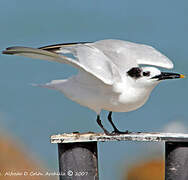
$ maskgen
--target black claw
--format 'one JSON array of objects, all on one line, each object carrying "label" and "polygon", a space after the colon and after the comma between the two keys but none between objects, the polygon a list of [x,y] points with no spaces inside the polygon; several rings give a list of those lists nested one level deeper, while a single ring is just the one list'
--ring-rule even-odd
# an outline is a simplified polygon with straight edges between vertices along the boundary
[{"label": "black claw", "polygon": [[74,131],[73,134],[78,134],[80,132],[78,131]]},{"label": "black claw", "polygon": [[129,130],[123,131],[116,130],[115,132],[114,130],[111,134],[115,135],[126,134],[131,134],[133,132],[127,131]]}]

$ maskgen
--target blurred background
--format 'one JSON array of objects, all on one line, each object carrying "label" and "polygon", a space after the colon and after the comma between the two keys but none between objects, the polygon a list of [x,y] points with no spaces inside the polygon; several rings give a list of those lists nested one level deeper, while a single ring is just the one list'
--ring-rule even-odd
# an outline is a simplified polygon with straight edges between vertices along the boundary
[{"label": "blurred background", "polygon": [[[174,63],[175,67],[172,71],[188,74],[188,59],[187,55],[188,29],[188,1],[184,0],[180,1],[162,0],[155,1],[145,0],[140,1],[134,0],[120,0],[116,1],[102,0],[91,1],[85,0],[79,1],[71,0],[67,1],[63,0],[34,0],[30,1],[20,0],[9,1],[5,0],[0,0],[0,49],[2,50],[9,46],[21,45],[25,46],[38,47],[58,43],[62,43],[82,41],[93,41],[110,38],[126,40],[150,45],[155,47],[171,59]],[[25,167],[30,171],[41,169],[45,171],[58,171],[57,152],[57,146],[50,143],[50,136],[54,134],[77,131],[84,132],[90,131],[101,132],[95,121],[97,115],[90,110],[75,103],[69,100],[62,94],[56,91],[31,86],[32,83],[41,83],[48,82],[54,79],[64,79],[76,73],[76,70],[67,65],[14,56],[7,56],[0,54],[0,162],[0,171],[19,171]],[[153,91],[149,100],[143,107],[135,111],[127,113],[113,113],[114,121],[121,130],[153,132],[164,131],[165,127],[173,123],[177,132],[182,131],[181,127],[186,127],[182,132],[187,132],[188,121],[187,101],[188,79],[182,79],[163,82]],[[120,142],[99,143],[99,172],[101,180],[112,180],[116,179],[133,180],[147,180],[148,175],[152,180],[162,178],[163,160],[163,145],[155,143]],[[144,172],[144,170],[152,168],[155,173],[147,172],[142,177],[140,172]],[[102,119],[106,118],[108,112],[102,112]],[[110,129],[110,125],[105,120],[105,126]],[[40,176],[34,176],[33,179],[41,178],[47,178]],[[176,123],[180,124],[180,129],[176,128],[178,126]],[[10,178],[1,176],[0,178]],[[57,176],[51,177],[57,179]],[[140,175],[139,177],[134,174]]]}]

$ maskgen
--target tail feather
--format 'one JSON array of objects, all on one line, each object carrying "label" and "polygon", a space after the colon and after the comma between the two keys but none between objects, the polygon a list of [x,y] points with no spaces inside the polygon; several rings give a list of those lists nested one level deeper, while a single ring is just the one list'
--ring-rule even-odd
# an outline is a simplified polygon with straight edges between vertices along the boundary
[{"label": "tail feather", "polygon": [[61,86],[62,88],[62,83],[63,83],[67,80],[51,80],[53,81],[43,84],[38,84],[32,83],[31,85],[35,87],[39,87],[52,89],[56,89],[57,91]]}]

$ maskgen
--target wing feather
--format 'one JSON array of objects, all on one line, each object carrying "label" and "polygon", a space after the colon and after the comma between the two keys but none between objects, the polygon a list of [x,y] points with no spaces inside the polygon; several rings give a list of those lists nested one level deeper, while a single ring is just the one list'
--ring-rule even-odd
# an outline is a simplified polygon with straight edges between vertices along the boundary
[{"label": "wing feather", "polygon": [[74,59],[66,57],[67,56],[60,55],[56,53],[48,51],[41,49],[25,47],[10,47],[3,51],[3,54],[13,55],[17,55],[29,57],[36,59],[41,59],[46,60],[53,61],[61,63],[65,63],[70,65],[76,68],[82,72],[84,72],[88,74],[96,80],[100,81],[108,85],[112,85],[113,83],[112,79],[108,79],[103,77],[100,73],[96,73],[94,72],[90,69],[79,62],[74,60]]},{"label": "wing feather", "polygon": [[131,67],[142,64],[149,65],[157,66],[169,69],[173,69],[173,64],[171,60],[154,48],[150,46],[131,42],[119,40],[107,39],[109,40],[103,40],[93,43],[93,47],[94,46],[102,50],[105,54],[109,56],[111,60],[115,62],[118,66],[118,67],[122,67],[130,69]]},{"label": "wing feather", "polygon": [[119,70],[113,62],[99,49],[93,46],[92,47],[92,43],[84,42],[80,43],[60,44],[49,46],[42,47],[39,49],[43,49],[48,51],[57,53],[61,54],[65,54],[70,53],[74,55],[78,61],[86,67],[90,69],[91,71],[96,73],[97,74],[98,74],[106,79],[110,79],[114,82],[115,80],[116,82],[121,81],[121,76]]},{"label": "wing feather", "polygon": [[55,46],[51,50],[50,46],[44,47],[45,49],[50,51],[52,50],[58,53],[69,53],[71,48],[73,49],[75,47],[80,45],[81,44],[92,46],[98,49],[104,53],[118,68],[121,72],[128,70],[133,67],[137,67],[142,64],[145,65],[150,65],[171,69],[173,68],[173,64],[171,60],[167,57],[154,48],[150,46],[126,41],[110,39],[105,39],[107,40],[103,40],[97,41],[93,43],[86,42],[65,44],[59,44]]}]

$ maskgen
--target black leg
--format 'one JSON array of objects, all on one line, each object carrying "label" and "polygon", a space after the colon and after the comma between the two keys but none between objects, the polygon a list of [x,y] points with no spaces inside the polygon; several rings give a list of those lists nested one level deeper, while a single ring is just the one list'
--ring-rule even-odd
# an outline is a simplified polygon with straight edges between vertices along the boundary
[{"label": "black leg", "polygon": [[114,130],[114,132],[118,132],[119,131],[116,127],[112,120],[112,111],[110,111],[108,115],[108,119]]},{"label": "black leg", "polygon": [[118,130],[114,123],[113,124],[112,117],[112,111],[110,111],[108,115],[108,119],[114,130],[111,134],[126,134],[130,133],[128,130],[124,132]]},{"label": "black leg", "polygon": [[108,132],[104,127],[101,122],[100,117],[101,116],[97,115],[97,120],[96,120],[98,124],[103,130],[106,135],[109,135],[112,134]]}]

